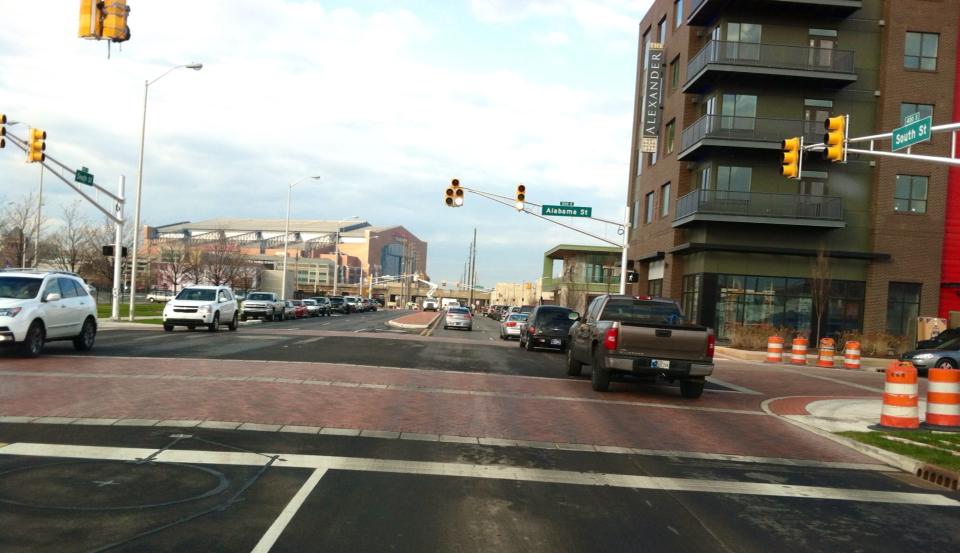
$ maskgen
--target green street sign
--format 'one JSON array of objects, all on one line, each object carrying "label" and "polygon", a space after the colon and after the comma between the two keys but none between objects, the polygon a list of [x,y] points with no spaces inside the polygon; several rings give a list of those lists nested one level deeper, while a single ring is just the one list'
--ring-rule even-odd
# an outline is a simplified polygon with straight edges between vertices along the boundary
[{"label": "green street sign", "polygon": [[92,186],[94,182],[94,175],[90,173],[87,167],[83,167],[80,169],[75,171],[75,180],[76,182],[90,186]]},{"label": "green street sign", "polygon": [[574,202],[569,202],[561,201],[559,205],[562,206],[570,206],[570,207],[574,206]]},{"label": "green street sign", "polygon": [[592,207],[577,207],[558,205],[560,206],[548,205],[543,205],[541,211],[541,215],[548,216],[584,217],[592,217]]},{"label": "green street sign", "polygon": [[907,118],[907,124],[897,128],[892,131],[892,151],[904,149],[921,142],[928,141],[931,139],[932,117],[928,116],[921,119],[912,116]]}]

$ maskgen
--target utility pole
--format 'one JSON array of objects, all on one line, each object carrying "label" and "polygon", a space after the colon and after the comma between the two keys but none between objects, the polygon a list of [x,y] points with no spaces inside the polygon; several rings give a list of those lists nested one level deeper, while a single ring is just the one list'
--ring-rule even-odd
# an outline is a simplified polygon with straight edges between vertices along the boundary
[{"label": "utility pole", "polygon": [[119,178],[117,201],[115,205],[115,229],[114,252],[114,264],[111,315],[111,319],[115,321],[120,321],[119,307],[121,296],[121,279],[122,243],[123,219],[125,176],[121,175]]},{"label": "utility pole", "polygon": [[469,280],[470,285],[469,298],[469,304],[472,309],[474,302],[475,273],[476,271],[476,240],[477,230],[475,227],[471,249],[470,271]]},{"label": "utility pole", "polygon": [[36,224],[36,236],[34,246],[34,259],[33,268],[39,268],[39,254],[41,225],[41,214],[43,202],[43,184],[44,166],[41,164],[39,190]]}]

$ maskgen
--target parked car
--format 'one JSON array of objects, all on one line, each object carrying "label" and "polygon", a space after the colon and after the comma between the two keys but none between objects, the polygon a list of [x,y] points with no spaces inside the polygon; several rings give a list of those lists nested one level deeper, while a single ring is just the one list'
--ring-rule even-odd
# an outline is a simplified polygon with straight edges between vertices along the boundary
[{"label": "parked car", "polygon": [[370,311],[377,312],[381,307],[381,305],[379,301],[375,299],[371,298],[370,299]]},{"label": "parked car", "polygon": [[19,346],[22,354],[32,357],[40,354],[46,342],[58,340],[72,340],[75,350],[87,351],[93,348],[97,331],[97,313],[96,300],[90,296],[82,279],[74,273],[62,271],[32,271],[28,269],[0,271],[0,345]]},{"label": "parked car", "polygon": [[627,373],[650,378],[663,377],[670,381],[679,380],[681,395],[686,398],[699,398],[702,394],[706,376],[712,375],[715,338],[712,329],[687,323],[677,302],[671,299],[621,295],[602,295],[591,301],[586,314],[570,327],[567,354],[567,371],[569,376],[578,376],[584,364],[592,365],[591,387],[597,391],[607,391],[612,373]]},{"label": "parked car", "polygon": [[464,328],[469,331],[472,331],[472,327],[473,317],[468,309],[464,307],[451,307],[446,311],[444,322],[444,329],[455,328]]},{"label": "parked car", "polygon": [[519,340],[522,328],[525,324],[529,316],[528,314],[513,313],[500,323],[500,339],[505,340],[516,338]]},{"label": "parked car", "polygon": [[925,375],[931,367],[947,369],[956,369],[960,368],[960,338],[953,338],[955,339],[944,342],[933,348],[924,348],[904,353],[901,357],[901,360],[910,361],[916,368],[919,374]]},{"label": "parked car", "polygon": [[319,316],[330,316],[332,311],[332,307],[329,298],[320,296],[322,297],[318,297],[310,298],[317,303],[319,310]]},{"label": "parked car", "polygon": [[308,316],[308,312],[307,307],[302,300],[290,300],[294,307],[295,311],[295,318],[297,319],[304,318]]},{"label": "parked car", "polygon": [[535,348],[544,348],[557,349],[562,352],[566,351],[568,340],[569,329],[579,317],[578,313],[569,308],[553,305],[543,305],[535,307],[528,317],[527,324],[522,327],[520,338],[520,346],[531,352]]},{"label": "parked car", "polygon": [[172,290],[154,290],[147,294],[146,300],[151,303],[163,303],[168,301],[174,298],[176,296]]},{"label": "parked car", "polygon": [[960,327],[954,328],[945,330],[938,335],[927,340],[918,341],[916,348],[917,350],[930,349],[937,349],[940,345],[960,337]]},{"label": "parked car", "polygon": [[524,313],[531,313],[534,309],[537,306],[529,305],[524,305],[519,307],[519,312]]},{"label": "parked car", "polygon": [[462,304],[455,298],[442,298],[439,306],[443,309],[448,309],[452,307],[458,307]]},{"label": "parked car", "polygon": [[344,297],[340,296],[332,296],[328,298],[331,304],[331,311],[343,314],[349,314],[350,312],[348,305]]},{"label": "parked car", "polygon": [[348,310],[353,313],[362,312],[362,305],[359,297],[353,296],[344,296],[344,300],[346,304]]},{"label": "parked car", "polygon": [[179,294],[165,305],[163,312],[163,327],[165,331],[172,331],[175,326],[185,326],[191,330],[199,326],[206,326],[210,332],[217,332],[224,320],[231,331],[237,330],[239,323],[239,308],[230,288],[225,286],[191,286],[181,290]]},{"label": "parked car", "polygon": [[266,292],[251,292],[241,304],[241,320],[245,321],[250,318],[254,318],[261,319],[265,321],[284,319],[284,302],[278,296],[278,294]]},{"label": "parked car", "polygon": [[284,300],[284,310],[282,319],[286,320],[297,319],[297,308],[293,301],[294,300]]},{"label": "parked car", "polygon": [[439,305],[436,299],[428,298],[423,301],[422,305],[423,311],[437,311]]},{"label": "parked car", "polygon": [[305,299],[301,301],[307,309],[307,316],[314,317],[318,317],[320,313],[320,308],[316,301],[312,299]]}]

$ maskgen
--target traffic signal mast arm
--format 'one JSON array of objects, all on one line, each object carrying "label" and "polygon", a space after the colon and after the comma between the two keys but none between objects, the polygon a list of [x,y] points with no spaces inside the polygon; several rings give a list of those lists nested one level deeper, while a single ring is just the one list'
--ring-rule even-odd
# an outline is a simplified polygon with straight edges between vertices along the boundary
[{"label": "traffic signal mast arm", "polygon": [[[115,223],[119,224],[123,224],[123,220],[119,218],[111,211],[101,206],[96,200],[79,188],[72,182],[62,176],[60,171],[54,169],[50,164],[51,163],[72,175],[77,172],[55,159],[48,154],[45,154],[45,161],[39,162],[55,176],[64,182]],[[12,144],[29,154],[30,150],[29,146],[27,142],[12,134],[8,133],[7,136]],[[107,196],[116,202],[123,203],[122,199],[114,193],[94,183],[90,185],[95,188],[101,193]]]},{"label": "traffic signal mast arm", "polygon": [[[878,150],[876,148],[876,141],[893,140],[894,131],[878,134],[846,139],[848,147],[844,149],[846,153],[862,155],[870,155],[929,162],[960,166],[960,160],[957,156],[957,133],[960,129],[960,123],[950,123],[931,127],[929,133],[932,134],[951,132],[951,142],[950,157],[912,154],[908,148],[906,153]],[[823,142],[803,146],[804,151],[824,151],[828,146]],[[861,149],[849,148],[849,144],[868,143],[868,149]]]},{"label": "traffic signal mast arm", "polygon": [[[515,208],[515,200],[512,198],[493,193],[481,191],[474,189],[463,187],[463,189],[477,194],[484,195],[489,199],[498,198],[507,202],[514,202],[514,203],[506,203],[511,207]],[[593,216],[588,217],[583,217],[618,226],[622,228],[624,223]],[[542,207],[542,205],[525,199],[524,203],[538,207]],[[552,219],[547,219],[554,222]]]}]

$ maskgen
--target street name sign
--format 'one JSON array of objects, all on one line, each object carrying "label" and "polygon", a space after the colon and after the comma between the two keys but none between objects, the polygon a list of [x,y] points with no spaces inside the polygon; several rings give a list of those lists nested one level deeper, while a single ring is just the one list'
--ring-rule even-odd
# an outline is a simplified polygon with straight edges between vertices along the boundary
[{"label": "street name sign", "polygon": [[75,181],[85,185],[92,186],[94,182],[94,175],[90,173],[87,167],[83,167],[80,169],[75,171]]},{"label": "street name sign", "polygon": [[561,206],[567,207],[571,207],[574,206],[574,202],[570,202],[562,201],[558,204]]},{"label": "street name sign", "polygon": [[586,217],[592,217],[592,207],[581,207],[565,206],[561,205],[557,206],[551,205],[542,205],[541,215],[548,216]]},{"label": "street name sign", "polygon": [[906,118],[906,124],[893,130],[892,133],[892,151],[896,151],[907,148],[920,142],[929,141],[931,137],[932,117],[928,116],[917,120],[915,115]]}]

